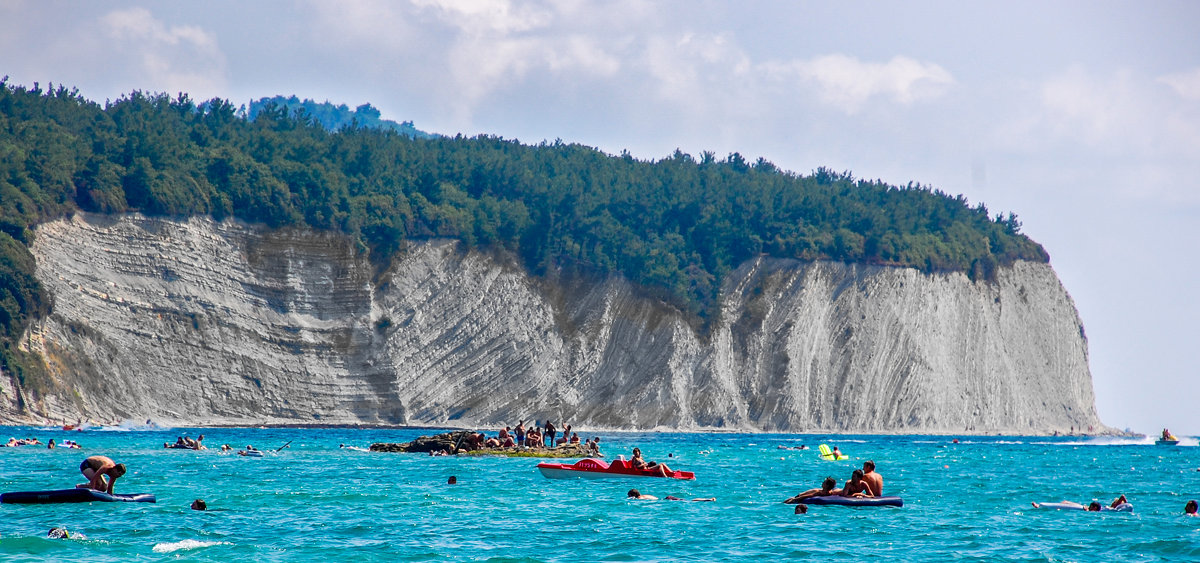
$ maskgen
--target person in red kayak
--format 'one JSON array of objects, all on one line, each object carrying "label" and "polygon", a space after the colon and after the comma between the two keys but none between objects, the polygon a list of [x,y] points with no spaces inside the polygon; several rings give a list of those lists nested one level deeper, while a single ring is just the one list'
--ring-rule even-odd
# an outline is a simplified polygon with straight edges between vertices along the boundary
[{"label": "person in red kayak", "polygon": [[630,462],[630,466],[635,469],[644,470],[649,470],[657,472],[663,477],[667,477],[675,472],[666,465],[655,462],[648,462],[643,459],[640,449],[635,447],[632,452],[632,456]]}]

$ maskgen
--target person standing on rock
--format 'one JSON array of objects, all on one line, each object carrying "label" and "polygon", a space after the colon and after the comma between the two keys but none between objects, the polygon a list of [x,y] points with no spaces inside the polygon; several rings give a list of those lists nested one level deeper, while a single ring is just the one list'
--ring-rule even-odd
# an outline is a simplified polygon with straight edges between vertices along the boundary
[{"label": "person standing on rock", "polygon": [[555,446],[555,442],[556,430],[551,421],[547,420],[544,427],[545,431],[545,435],[544,438],[547,446],[552,448]]},{"label": "person standing on rock", "polygon": [[523,420],[521,420],[516,427],[515,431],[516,437],[516,442],[519,446],[523,447],[525,446],[526,434],[525,428],[523,424]]}]

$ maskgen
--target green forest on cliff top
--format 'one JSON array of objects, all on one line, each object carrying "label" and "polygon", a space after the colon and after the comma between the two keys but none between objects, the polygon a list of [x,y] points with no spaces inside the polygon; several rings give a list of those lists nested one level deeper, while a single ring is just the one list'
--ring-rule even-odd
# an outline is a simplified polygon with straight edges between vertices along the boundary
[{"label": "green forest on cliff top", "polygon": [[609,155],[588,146],[558,142],[529,145],[493,136],[423,137],[357,123],[329,132],[314,116],[270,102],[251,119],[224,99],[197,103],[187,97],[136,92],[102,106],[60,86],[44,90],[8,84],[0,79],[0,335],[4,366],[20,374],[37,366],[13,346],[31,321],[49,313],[51,300],[34,277],[34,261],[28,250],[36,224],[82,210],[101,213],[139,212],[154,216],[233,218],[274,227],[303,227],[347,233],[380,265],[408,240],[452,236],[470,247],[501,249],[519,257],[532,274],[619,274],[700,320],[711,318],[722,278],[743,261],[760,255],[805,260],[822,259],[917,268],[925,272],[962,271],[977,280],[991,279],[997,266],[1019,260],[1048,261],[1042,247],[1020,233],[1016,215],[990,217],[987,208],[921,185],[894,186],[820,168],[807,176],[785,171],[760,158],[752,163],[736,152],[720,159],[708,151],[697,158],[679,151],[656,162]]}]

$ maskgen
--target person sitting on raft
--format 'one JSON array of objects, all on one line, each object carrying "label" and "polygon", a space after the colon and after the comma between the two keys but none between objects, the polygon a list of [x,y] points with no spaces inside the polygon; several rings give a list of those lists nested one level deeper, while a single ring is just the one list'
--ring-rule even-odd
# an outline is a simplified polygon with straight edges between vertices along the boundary
[{"label": "person sitting on raft", "polygon": [[77,485],[76,488],[86,488],[113,494],[115,480],[125,474],[127,470],[125,464],[115,464],[112,459],[105,456],[97,455],[86,458],[80,465],[81,472],[90,482]]},{"label": "person sitting on raft", "polygon": [[869,498],[873,497],[871,488],[863,478],[865,473],[860,469],[856,469],[852,474],[851,480],[847,481],[842,490],[841,496],[859,498]]},{"label": "person sitting on raft", "polygon": [[823,482],[821,488],[816,488],[807,490],[795,496],[785,500],[784,503],[789,504],[800,504],[804,499],[821,496],[836,496],[841,494],[841,489],[836,489],[836,479],[831,476],[827,476]]},{"label": "person sitting on raft", "polygon": [[630,466],[635,469],[657,471],[663,478],[675,472],[666,465],[655,462],[648,462],[643,459],[640,449],[636,447],[632,449],[632,456],[630,462]]},{"label": "person sitting on raft", "polygon": [[863,464],[862,470],[864,474],[863,478],[870,487],[872,496],[877,497],[882,497],[883,478],[879,473],[875,471],[875,463],[871,460],[866,460]]}]

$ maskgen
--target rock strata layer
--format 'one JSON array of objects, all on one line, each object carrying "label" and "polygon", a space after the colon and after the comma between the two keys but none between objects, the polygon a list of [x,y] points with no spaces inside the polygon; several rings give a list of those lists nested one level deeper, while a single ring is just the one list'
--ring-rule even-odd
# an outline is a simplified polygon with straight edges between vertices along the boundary
[{"label": "rock strata layer", "polygon": [[541,419],[566,420],[577,428],[924,433],[1041,433],[1104,428],[1096,415],[1084,333],[1073,303],[1049,265],[1023,262],[999,269],[995,281],[975,282],[958,273],[926,275],[912,269],[762,258],[744,264],[723,282],[720,316],[709,333],[697,334],[677,310],[641,295],[620,277],[564,284],[528,276],[516,263],[445,240],[412,243],[379,275],[353,241],[340,235],[291,230],[273,231],[236,222],[80,214],[38,227],[33,247],[38,277],[54,296],[54,312],[33,327],[24,344],[45,358],[49,380],[20,387],[7,373],[0,378],[0,421],[145,419],[195,425],[323,423],[440,425],[478,428]]}]

